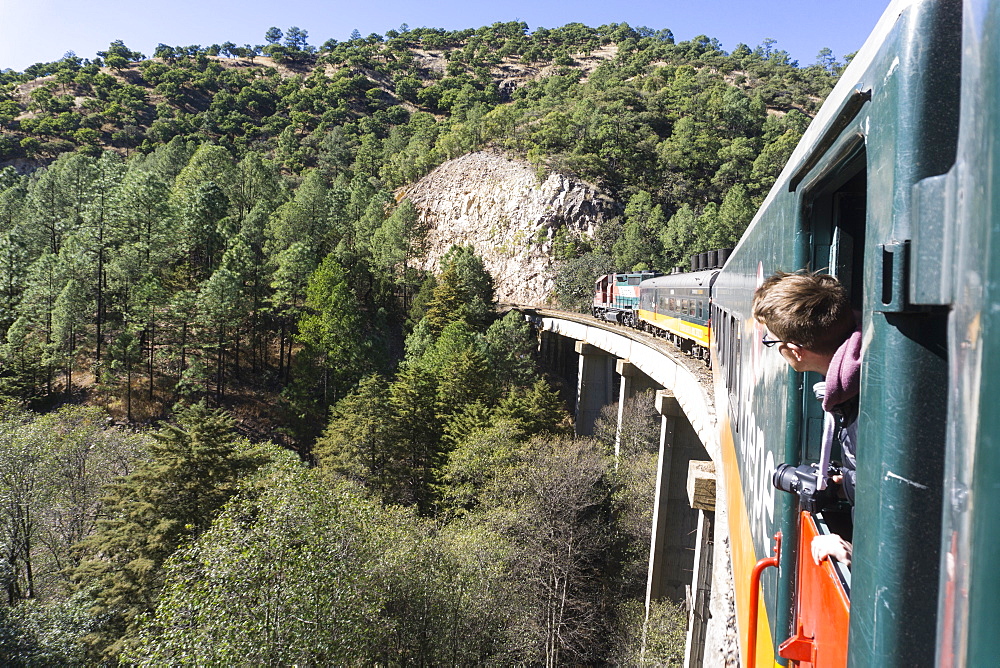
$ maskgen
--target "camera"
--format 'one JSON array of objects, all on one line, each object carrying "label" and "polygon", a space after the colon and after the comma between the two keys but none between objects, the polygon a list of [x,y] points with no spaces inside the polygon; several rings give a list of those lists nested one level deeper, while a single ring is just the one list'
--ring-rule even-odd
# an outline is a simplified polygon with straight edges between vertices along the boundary
[{"label": "camera", "polygon": [[[815,512],[838,502],[836,491],[837,485],[831,485],[822,490],[818,489],[819,477],[817,464],[804,464],[799,466],[783,463],[777,466],[772,475],[772,483],[777,489],[798,495],[802,509],[811,512]],[[843,473],[839,466],[830,466],[826,473],[826,478]]]}]

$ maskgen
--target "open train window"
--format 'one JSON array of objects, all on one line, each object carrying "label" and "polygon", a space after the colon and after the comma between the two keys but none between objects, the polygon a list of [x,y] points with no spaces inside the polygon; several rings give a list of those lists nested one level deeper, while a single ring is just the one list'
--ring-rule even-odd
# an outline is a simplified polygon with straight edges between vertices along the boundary
[{"label": "open train window", "polygon": [[[809,244],[806,256],[809,268],[834,275],[845,286],[854,310],[861,311],[863,306],[864,284],[865,233],[868,201],[867,161],[863,143],[859,142],[825,167],[826,176],[806,191],[803,198],[802,227]],[[801,463],[816,463],[821,460],[824,426],[824,413],[813,392],[814,385],[824,379],[818,373],[806,372],[802,395]],[[820,532],[831,531],[851,541],[852,521],[850,510],[829,508],[829,512],[824,512],[815,517]],[[838,442],[834,439],[830,460],[843,462],[843,455]]]},{"label": "open train window", "polygon": [[[832,274],[846,287],[853,310],[862,311],[865,233],[867,209],[867,161],[863,145],[858,145],[854,151],[829,170],[829,176],[806,193],[802,224],[810,240],[808,268]],[[823,410],[811,391],[814,384],[822,380],[818,373],[808,372],[805,379],[803,397],[802,462],[815,462],[819,460],[823,431]],[[841,453],[834,448],[833,459],[841,459]]]}]

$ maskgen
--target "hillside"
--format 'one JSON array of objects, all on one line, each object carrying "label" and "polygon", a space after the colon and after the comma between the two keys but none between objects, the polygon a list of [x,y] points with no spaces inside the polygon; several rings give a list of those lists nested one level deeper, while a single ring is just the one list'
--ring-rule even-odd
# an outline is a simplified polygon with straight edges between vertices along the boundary
[{"label": "hillside", "polygon": [[[4,131],[0,161],[22,160],[24,165],[43,164],[63,151],[91,147],[127,152],[139,148],[146,151],[180,133],[196,138],[240,143],[241,138],[273,139],[289,125],[301,132],[350,121],[397,106],[448,115],[457,104],[508,102],[524,85],[559,74],[574,73],[582,83],[603,64],[618,61],[642,76],[643,70],[685,62],[714,70],[745,91],[763,88],[765,106],[786,111],[797,107],[808,114],[827,90],[835,60],[803,71],[789,63],[786,54],[764,46],[752,51],[743,45],[727,55],[707,36],[675,46],[669,31],[634,30],[626,24],[612,24],[595,29],[577,24],[527,34],[525,25],[517,22],[451,32],[423,28],[400,34],[394,31],[338,43],[330,40],[318,50],[298,38],[254,48],[162,46],[148,60],[117,41],[91,62],[72,55],[53,63],[39,63],[23,73],[1,72],[0,128]],[[185,123],[184,118],[209,113],[209,122]]]},{"label": "hillside", "polygon": [[[72,55],[0,79],[0,295],[0,332],[3,336],[0,393],[25,401],[46,402],[81,393],[130,419],[155,418],[177,399],[208,396],[232,406],[258,406],[246,414],[247,432],[262,437],[297,416],[282,438],[309,443],[328,406],[367,372],[394,368],[434,273],[453,242],[468,244],[481,256],[502,300],[575,306],[586,300],[595,274],[619,268],[669,269],[700,250],[734,243],[840,69],[833,59],[802,69],[770,44],[726,52],[708,36],[676,44],[669,30],[573,24],[528,33],[525,24],[514,22],[460,31],[420,28],[309,46],[304,30],[268,31],[267,46],[159,47],[150,59],[117,42],[89,62]],[[308,295],[315,273],[328,258],[351,289],[350,307],[365,315],[352,336],[368,336],[368,361],[343,367],[330,360],[320,379],[304,372],[307,323],[318,307]],[[274,391],[284,398],[253,401]]]}]

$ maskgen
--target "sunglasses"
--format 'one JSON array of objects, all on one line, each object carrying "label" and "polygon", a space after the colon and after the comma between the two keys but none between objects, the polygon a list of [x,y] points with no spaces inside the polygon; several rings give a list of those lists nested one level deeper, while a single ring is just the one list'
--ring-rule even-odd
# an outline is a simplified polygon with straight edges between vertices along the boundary
[{"label": "sunglasses", "polygon": [[767,338],[768,332],[765,330],[762,336],[761,342],[765,347],[770,348],[777,344],[785,343],[782,340],[770,339]]}]

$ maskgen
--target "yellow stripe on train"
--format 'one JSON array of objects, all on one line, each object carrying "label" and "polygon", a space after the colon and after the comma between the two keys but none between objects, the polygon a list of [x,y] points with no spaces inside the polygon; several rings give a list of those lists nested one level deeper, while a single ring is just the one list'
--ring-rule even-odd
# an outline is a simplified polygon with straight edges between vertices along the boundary
[{"label": "yellow stripe on train", "polygon": [[752,572],[757,560],[770,554],[756,555],[750,530],[749,516],[742,490],[736,451],[727,410],[720,420],[720,442],[727,501],[727,509],[730,538],[731,560],[733,569],[736,613],[742,665],[746,665],[750,633],[756,633],[756,666],[781,668],[774,650],[773,638],[763,595],[758,600],[757,629],[749,629],[751,592],[750,588]]},{"label": "yellow stripe on train", "polygon": [[640,309],[638,313],[640,319],[666,331],[692,340],[707,348],[709,344],[709,330],[707,326],[689,322],[676,317],[663,315]]}]

